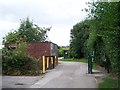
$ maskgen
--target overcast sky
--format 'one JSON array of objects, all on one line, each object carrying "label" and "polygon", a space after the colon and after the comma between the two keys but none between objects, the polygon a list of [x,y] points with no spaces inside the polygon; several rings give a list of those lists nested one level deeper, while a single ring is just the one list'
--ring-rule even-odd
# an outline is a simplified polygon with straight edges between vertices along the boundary
[{"label": "overcast sky", "polygon": [[2,42],[2,37],[3,37],[9,32],[13,29],[17,29],[19,27],[20,23],[20,19],[25,19],[23,18],[29,17],[33,22],[41,27],[50,27],[52,26],[51,30],[48,34],[49,38],[47,39],[59,45],[60,46],[64,46],[69,45],[70,37],[70,30],[72,27],[72,26],[81,21],[84,20],[87,14],[86,12],[80,11],[83,9],[87,7],[88,6],[84,3],[89,1],[91,0],[0,0],[0,45]]}]

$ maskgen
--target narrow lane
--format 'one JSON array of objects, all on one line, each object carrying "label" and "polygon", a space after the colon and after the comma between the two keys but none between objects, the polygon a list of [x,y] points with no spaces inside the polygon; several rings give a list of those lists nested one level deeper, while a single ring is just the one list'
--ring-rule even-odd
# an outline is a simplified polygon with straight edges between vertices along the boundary
[{"label": "narrow lane", "polygon": [[40,80],[29,88],[97,88],[97,84],[95,78],[91,75],[87,74],[87,65],[86,63],[72,62],[60,62],[60,63],[55,69],[51,70],[47,70],[47,72],[45,76],[44,76],[42,80]]}]

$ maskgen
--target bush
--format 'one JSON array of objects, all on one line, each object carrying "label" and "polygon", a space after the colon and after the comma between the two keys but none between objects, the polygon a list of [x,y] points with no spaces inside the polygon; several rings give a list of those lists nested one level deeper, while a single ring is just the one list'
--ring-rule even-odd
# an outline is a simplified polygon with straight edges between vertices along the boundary
[{"label": "bush", "polygon": [[21,46],[20,44],[15,50],[4,48],[3,50],[2,57],[3,61],[2,64],[3,70],[3,74],[8,75],[38,75],[40,72],[38,65],[38,61],[33,59],[33,58],[30,57],[25,54],[25,52],[21,52],[25,50],[19,48],[24,48],[26,47],[18,47]]}]

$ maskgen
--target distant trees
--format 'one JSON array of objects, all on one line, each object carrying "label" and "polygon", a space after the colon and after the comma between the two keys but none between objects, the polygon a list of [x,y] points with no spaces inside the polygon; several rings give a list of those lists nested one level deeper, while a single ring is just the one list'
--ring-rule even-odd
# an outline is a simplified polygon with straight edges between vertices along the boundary
[{"label": "distant trees", "polygon": [[[73,25],[73,29],[71,29],[71,36],[70,51],[73,57],[80,58],[88,54],[89,53],[90,55],[93,50],[95,51],[96,59],[96,63],[100,64],[98,65],[103,65],[103,60],[105,59],[105,55],[107,56],[111,63],[111,67],[113,72],[118,75],[120,73],[120,69],[119,69],[120,64],[119,60],[120,54],[120,48],[119,44],[120,40],[120,24],[119,26],[120,18],[119,20],[120,11],[119,13],[120,7],[120,2],[95,2],[91,3],[88,3],[89,8],[88,9],[84,9],[88,12],[89,12],[88,17],[89,15],[88,19],[79,23],[74,26]],[[119,68],[117,68],[118,66]]]},{"label": "distant trees", "polygon": [[[69,46],[59,46],[58,49],[58,53],[59,57],[65,57],[65,54],[67,59],[69,56],[70,58],[69,47]],[[67,56],[66,53],[66,51],[67,52]]]},{"label": "distant trees", "polygon": [[62,48],[62,47],[59,46],[58,51],[58,53],[59,57],[63,57],[64,56],[64,52]]}]

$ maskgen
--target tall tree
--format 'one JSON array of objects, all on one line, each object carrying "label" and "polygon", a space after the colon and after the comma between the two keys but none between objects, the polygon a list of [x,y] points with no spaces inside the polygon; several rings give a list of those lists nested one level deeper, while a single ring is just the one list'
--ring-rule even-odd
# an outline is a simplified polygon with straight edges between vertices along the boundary
[{"label": "tall tree", "polygon": [[[88,45],[89,49],[91,48],[95,48],[96,50],[97,55],[96,56],[97,60],[104,60],[103,55],[106,54],[110,60],[111,62],[113,72],[117,74],[119,69],[117,68],[118,66],[118,60],[119,54],[118,56],[119,49],[120,51],[118,44],[119,46],[118,42],[119,38],[118,38],[120,34],[119,21],[118,23],[119,19],[119,11],[118,13],[119,9],[118,8],[119,4],[116,2],[112,3],[114,2],[96,2],[94,3],[90,3],[89,6],[89,10],[88,8],[90,18],[94,19],[94,22],[90,24],[93,25],[93,29],[92,30],[88,41]],[[100,57],[100,55],[102,52],[103,54]],[[103,43],[100,42],[102,41]]]},{"label": "tall tree", "polygon": [[71,37],[70,48],[71,56],[77,58],[81,58],[85,56],[86,56],[86,42],[89,36],[89,26],[90,28],[89,23],[91,21],[88,20],[84,20],[86,21],[83,21],[79,23],[78,23],[72,27],[74,28],[72,29],[71,30]]},{"label": "tall tree", "polygon": [[51,27],[49,28],[42,28],[35,24],[33,24],[33,22],[29,20],[29,18],[24,19],[26,20],[21,21],[20,26],[18,30],[14,30],[13,32],[8,33],[8,34],[4,39],[3,41],[9,43],[10,42],[14,42],[21,41],[28,42],[41,41],[45,41],[47,37],[47,32],[50,31]]}]

